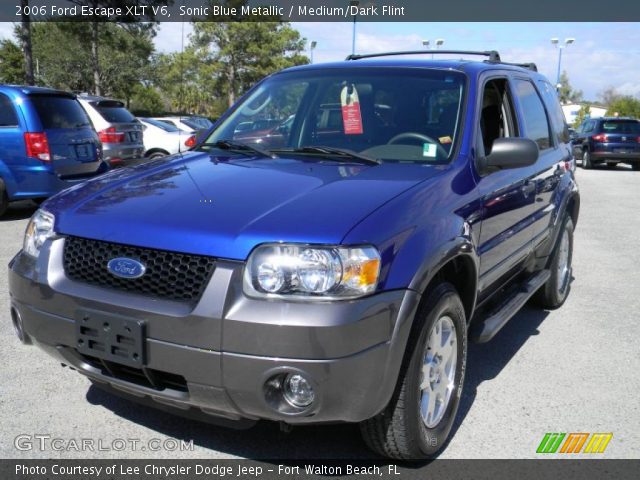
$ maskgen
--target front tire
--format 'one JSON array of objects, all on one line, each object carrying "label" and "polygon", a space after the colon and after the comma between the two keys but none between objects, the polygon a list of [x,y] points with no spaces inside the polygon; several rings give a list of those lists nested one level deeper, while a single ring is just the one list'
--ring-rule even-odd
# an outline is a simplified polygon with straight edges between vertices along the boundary
[{"label": "front tire", "polygon": [[447,440],[458,410],[466,365],[467,343],[466,318],[463,306],[458,293],[452,285],[445,282],[433,288],[421,306],[416,316],[407,347],[408,353],[403,362],[396,390],[390,402],[380,414],[361,423],[361,434],[370,449],[386,457],[397,459],[425,459],[442,449]]},{"label": "front tire", "polygon": [[567,216],[562,226],[561,232],[550,263],[551,276],[538,292],[538,300],[542,307],[549,309],[555,309],[561,306],[565,301],[569,293],[572,274],[573,238],[574,227],[571,217]]},{"label": "front tire", "polygon": [[585,150],[583,153],[582,161],[582,165],[583,169],[589,169],[593,168],[593,166],[589,150]]}]

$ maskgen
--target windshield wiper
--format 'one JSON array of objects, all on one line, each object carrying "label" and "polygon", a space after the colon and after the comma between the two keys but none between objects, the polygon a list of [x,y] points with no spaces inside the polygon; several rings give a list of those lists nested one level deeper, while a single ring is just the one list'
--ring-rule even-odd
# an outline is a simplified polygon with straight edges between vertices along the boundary
[{"label": "windshield wiper", "polygon": [[253,156],[256,154],[266,158],[278,158],[275,154],[266,150],[245,143],[228,140],[218,140],[218,141],[199,144],[197,148],[204,147],[213,147],[225,150],[242,153],[248,156]]},{"label": "windshield wiper", "polygon": [[358,162],[370,165],[380,165],[382,161],[363,155],[359,154],[350,150],[324,146],[303,146],[302,148],[276,150],[277,151],[301,153],[317,154],[335,157],[340,160],[353,161],[358,161]]}]

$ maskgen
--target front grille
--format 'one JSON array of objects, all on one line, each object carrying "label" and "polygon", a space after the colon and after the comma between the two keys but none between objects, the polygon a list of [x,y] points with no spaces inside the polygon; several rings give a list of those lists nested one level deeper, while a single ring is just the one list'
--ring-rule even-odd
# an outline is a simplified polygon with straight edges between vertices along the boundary
[{"label": "front grille", "polygon": [[[156,297],[181,301],[198,301],[210,279],[216,262],[210,257],[186,254],[124,245],[70,236],[65,241],[63,261],[65,273],[71,279],[99,286]],[[136,259],[146,266],[146,271],[140,278],[130,279],[116,277],[108,271],[107,266],[110,259],[121,257]]]}]

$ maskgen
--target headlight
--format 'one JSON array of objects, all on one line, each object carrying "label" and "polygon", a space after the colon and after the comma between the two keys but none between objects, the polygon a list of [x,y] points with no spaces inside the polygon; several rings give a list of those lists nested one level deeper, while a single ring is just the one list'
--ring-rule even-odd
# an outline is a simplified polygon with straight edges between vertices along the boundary
[{"label": "headlight", "polygon": [[35,213],[30,220],[26,230],[23,246],[23,251],[27,254],[35,258],[39,255],[42,246],[46,240],[54,235],[54,225],[55,217],[50,213],[39,208]]},{"label": "headlight", "polygon": [[380,269],[380,255],[374,247],[312,246],[288,244],[262,245],[255,249],[249,259],[245,270],[244,283],[245,292],[255,295],[268,297],[283,296],[334,298],[353,298],[373,292],[377,285]]}]

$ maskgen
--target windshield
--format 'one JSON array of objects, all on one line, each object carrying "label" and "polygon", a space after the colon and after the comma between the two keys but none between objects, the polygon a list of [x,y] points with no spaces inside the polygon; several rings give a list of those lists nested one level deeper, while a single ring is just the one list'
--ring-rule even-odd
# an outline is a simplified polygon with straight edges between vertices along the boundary
[{"label": "windshield", "polygon": [[458,72],[430,69],[386,69],[352,68],[302,71],[276,75],[266,80],[215,129],[205,142],[211,144],[223,140],[258,146],[263,149],[276,152],[320,146],[351,151],[381,161],[440,163],[448,161],[458,135],[465,76]]}]

